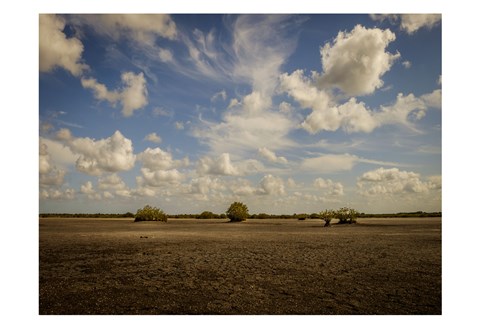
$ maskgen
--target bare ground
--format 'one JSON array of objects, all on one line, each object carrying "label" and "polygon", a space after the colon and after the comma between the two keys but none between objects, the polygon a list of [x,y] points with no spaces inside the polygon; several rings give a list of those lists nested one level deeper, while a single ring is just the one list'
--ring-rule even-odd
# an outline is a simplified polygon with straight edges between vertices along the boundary
[{"label": "bare ground", "polygon": [[134,222],[128,219],[62,219],[48,218],[40,220],[40,241],[39,314],[442,314],[441,292],[441,218],[380,219],[360,219],[357,225],[335,225],[323,229],[323,222],[315,220],[251,220],[240,223],[228,223],[223,220],[189,220],[171,219],[168,223],[152,222]]}]

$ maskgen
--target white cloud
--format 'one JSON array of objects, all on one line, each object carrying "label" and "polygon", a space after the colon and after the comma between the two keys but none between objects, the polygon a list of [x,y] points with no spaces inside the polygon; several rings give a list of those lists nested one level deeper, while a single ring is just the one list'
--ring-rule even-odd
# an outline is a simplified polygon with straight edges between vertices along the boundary
[{"label": "white cloud", "polygon": [[336,87],[342,90],[346,95],[364,95],[373,93],[375,90],[383,86],[383,82],[381,78],[390,68],[395,60],[401,56],[398,53],[394,55],[386,51],[386,47],[395,39],[395,34],[388,30],[382,30],[377,28],[369,29],[357,24],[351,32],[339,32],[333,43],[328,43],[323,46],[320,51],[322,59],[323,71],[322,75],[318,79],[319,87]]},{"label": "white cloud", "polygon": [[75,199],[75,194],[76,196],[75,190],[71,188],[61,189],[50,188],[48,189],[41,189],[40,192],[40,199],[45,200],[71,200]]},{"label": "white cloud", "polygon": [[39,14],[39,66],[40,72],[49,72],[53,70],[57,67],[61,67],[75,76],[79,76],[89,67],[82,63],[82,53],[84,48],[82,43],[77,37],[67,38],[63,31],[65,24],[65,20],[59,16],[48,14]]},{"label": "white cloud", "polygon": [[76,138],[72,137],[71,140],[65,141],[67,145],[74,154],[79,155],[76,161],[76,169],[81,172],[91,175],[100,175],[105,172],[114,172],[131,170],[134,166],[136,157],[133,152],[132,140],[126,138],[117,130],[112,136],[105,139],[96,140],[89,138]]},{"label": "white cloud", "polygon": [[279,157],[272,151],[265,147],[262,147],[258,149],[258,153],[264,158],[271,162],[285,164],[288,162],[286,158],[281,156]]},{"label": "white cloud", "polygon": [[214,94],[211,98],[211,102],[214,102],[218,100],[218,99],[222,99],[224,102],[227,98],[227,94],[225,90],[223,90]]},{"label": "white cloud", "polygon": [[427,108],[441,108],[441,89],[435,90],[431,93],[417,97],[412,94],[405,96],[400,93],[397,97],[396,102],[391,105],[382,106],[376,111],[368,109],[363,102],[358,102],[356,98],[351,98],[346,102],[340,105],[336,104],[331,95],[324,90],[319,89],[312,83],[315,78],[315,72],[311,78],[305,77],[303,71],[297,70],[291,74],[283,73],[280,78],[280,90],[285,92],[293,98],[304,108],[309,108],[313,110],[301,125],[306,131],[313,134],[323,131],[335,131],[341,128],[348,133],[360,132],[369,133],[379,126],[390,124],[402,124],[413,128],[412,122],[424,118]]},{"label": "white cloud", "polygon": [[137,155],[137,159],[142,162],[144,167],[150,170],[166,170],[174,168],[177,168],[188,165],[188,158],[181,160],[174,160],[172,154],[157,147],[153,149],[149,147],[142,152]]},{"label": "white cloud", "polygon": [[157,37],[171,39],[175,39],[177,35],[176,25],[169,15],[153,14],[111,14],[97,15],[83,14],[72,17],[72,19],[75,23],[88,25],[94,28],[97,33],[107,36],[115,40],[119,40],[123,38],[133,41],[139,45],[148,46],[154,46]]},{"label": "white cloud", "polygon": [[226,189],[225,183],[218,178],[214,178],[207,176],[202,176],[204,177],[195,178],[191,180],[187,190],[188,193],[206,195],[210,193],[211,191],[224,190]]},{"label": "white cloud", "polygon": [[306,170],[313,171],[321,173],[329,173],[345,171],[350,171],[358,160],[358,156],[348,154],[338,155],[334,155],[330,154],[328,155],[324,155],[317,157],[304,159],[301,165],[301,168]]},{"label": "white cloud", "polygon": [[144,138],[145,141],[149,141],[155,143],[161,143],[162,140],[160,136],[159,136],[154,132],[149,134]]},{"label": "white cloud", "polygon": [[316,74],[313,74],[311,79],[304,76],[304,72],[300,69],[291,74],[283,73],[280,78],[280,90],[284,91],[293,98],[304,108],[311,108],[312,112],[301,125],[307,131],[313,134],[323,130],[328,131],[335,131],[342,127],[347,133],[360,132],[370,132],[377,127],[377,123],[371,111],[366,108],[363,102],[358,103],[356,99],[352,98],[342,105],[336,105],[331,96],[327,91],[318,89],[313,83]]},{"label": "white cloud", "polygon": [[282,101],[279,105],[279,111],[285,114],[288,114],[292,112],[292,105],[290,103]]},{"label": "white cloud", "polygon": [[104,177],[100,177],[98,180],[98,188],[102,190],[115,190],[126,189],[127,187],[124,181],[115,173]]},{"label": "white cloud", "polygon": [[409,34],[412,34],[418,30],[424,27],[430,29],[436,25],[441,21],[441,14],[401,14],[401,20],[400,27],[404,30]]},{"label": "white cloud", "polygon": [[397,194],[420,193],[428,193],[430,190],[441,189],[441,177],[432,177],[427,181],[422,180],[420,174],[413,172],[405,171],[401,171],[397,168],[385,169],[383,167],[365,173],[357,179],[357,184],[359,191],[362,195],[371,196],[386,194]]},{"label": "white cloud", "polygon": [[257,189],[250,184],[249,180],[243,179],[236,179],[228,184],[229,188],[234,195],[239,196],[249,196],[253,195],[257,193]]},{"label": "white cloud", "polygon": [[115,196],[111,193],[107,191],[104,191],[103,194],[103,198],[106,199],[113,199],[114,197]]},{"label": "white cloud", "polygon": [[402,64],[406,69],[407,69],[411,68],[412,64],[410,61],[406,60],[407,61],[403,61]]},{"label": "white cloud", "polygon": [[109,91],[107,87],[93,78],[82,78],[81,81],[83,88],[92,89],[94,93],[94,97],[98,100],[106,100],[114,107],[119,101],[122,105],[122,114],[126,117],[132,116],[134,111],[142,108],[148,104],[146,81],[142,72],[137,75],[132,72],[124,72],[121,77],[123,85],[123,89],[119,90]]},{"label": "white cloud", "polygon": [[156,149],[148,148],[137,155],[137,159],[142,162],[142,167],[140,170],[142,176],[137,178],[137,183],[140,187],[135,190],[133,190],[131,195],[144,195],[151,196],[155,192],[147,187],[158,187],[168,185],[179,185],[186,176],[176,169],[178,168],[189,165],[189,159],[187,157],[182,160],[174,160],[172,154],[157,147]]},{"label": "white cloud", "polygon": [[176,169],[164,170],[153,170],[143,167],[145,168],[141,168],[141,173],[143,178],[144,183],[148,186],[157,187],[168,185],[178,185],[184,178],[183,174]]},{"label": "white cloud", "polygon": [[85,184],[81,185],[80,189],[81,193],[89,195],[91,195],[95,194],[95,189],[94,191],[93,185],[91,181],[87,181]]},{"label": "white cloud", "polygon": [[39,155],[39,181],[41,186],[59,186],[63,184],[66,171],[62,169],[56,167],[49,153],[47,144],[40,142]]},{"label": "white cloud", "polygon": [[197,173],[200,175],[212,174],[213,175],[229,175],[233,176],[240,175],[240,171],[231,162],[229,153],[222,153],[218,158],[214,159],[206,156],[200,159],[197,164]]},{"label": "white cloud", "polygon": [[428,184],[428,188],[431,190],[441,190],[442,188],[442,177],[440,176],[431,176],[427,178]]},{"label": "white cloud", "polygon": [[262,178],[259,184],[259,189],[257,190],[257,194],[264,195],[284,195],[286,194],[283,180],[279,177],[271,176],[273,175],[268,174]]},{"label": "white cloud", "polygon": [[159,52],[158,54],[161,61],[166,63],[173,62],[173,54],[170,49],[159,48]]},{"label": "white cloud", "polygon": [[372,20],[379,21],[383,21],[387,19],[391,24],[396,24],[400,20],[400,28],[405,31],[409,34],[412,34],[424,27],[430,29],[440,23],[441,19],[441,14],[403,14],[399,15],[395,14],[375,14],[370,16]]},{"label": "white cloud", "polygon": [[192,130],[193,135],[197,137],[202,141],[209,145],[214,153],[222,153],[231,152],[239,153],[243,151],[249,151],[264,147],[271,149],[277,149],[292,146],[293,142],[288,137],[289,132],[299,124],[295,119],[290,118],[278,112],[273,112],[268,110],[254,113],[258,108],[245,110],[242,109],[226,112],[223,118],[223,123],[202,121],[203,125]]},{"label": "white cloud", "polygon": [[176,123],[175,121],[175,128],[178,130],[184,130],[185,127],[183,122],[181,122],[177,121]]},{"label": "white cloud", "polygon": [[153,116],[160,117],[162,116],[167,117],[173,117],[173,112],[160,107],[157,107],[152,110],[152,112]]},{"label": "white cloud", "polygon": [[293,51],[296,45],[295,39],[290,36],[292,28],[297,26],[301,21],[285,15],[242,15],[237,18],[233,25],[233,43],[232,47],[236,59],[233,71],[234,76],[244,79],[251,84],[253,89],[263,95],[270,95],[274,90],[278,76],[280,72],[280,68]]},{"label": "white cloud", "polygon": [[315,179],[314,184],[314,186],[322,190],[325,190],[324,196],[342,196],[344,193],[343,185],[341,183],[332,181],[331,179],[324,179],[320,177],[320,178]]},{"label": "white cloud", "polygon": [[425,103],[426,106],[432,108],[436,108],[440,109],[442,106],[442,93],[441,89],[437,89],[432,92],[428,94],[425,94],[420,97]]}]

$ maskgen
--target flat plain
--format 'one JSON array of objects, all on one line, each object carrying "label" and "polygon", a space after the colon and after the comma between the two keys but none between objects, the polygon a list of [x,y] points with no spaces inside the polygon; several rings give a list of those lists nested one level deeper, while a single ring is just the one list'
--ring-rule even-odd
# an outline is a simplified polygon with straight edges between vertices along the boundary
[{"label": "flat plain", "polygon": [[325,229],[321,220],[267,219],[253,219],[240,223],[229,223],[225,220],[169,219],[168,223],[154,222],[134,222],[130,219],[39,218],[39,314],[311,314],[315,315],[332,314],[442,314],[441,218],[411,218],[359,219],[355,225],[335,225]]}]

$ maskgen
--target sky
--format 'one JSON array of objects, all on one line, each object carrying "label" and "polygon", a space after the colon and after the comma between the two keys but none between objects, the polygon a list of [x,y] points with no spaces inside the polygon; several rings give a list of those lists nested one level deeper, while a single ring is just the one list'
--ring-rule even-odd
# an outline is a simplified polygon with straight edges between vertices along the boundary
[{"label": "sky", "polygon": [[291,214],[310,213],[347,206],[368,213],[442,211],[442,16],[437,14],[381,14],[223,15],[219,14],[137,15],[39,14],[39,209],[41,213],[116,213],[133,212],[147,204],[158,207],[170,214],[211,212],[224,213],[231,202],[240,201],[247,205],[251,213]]}]

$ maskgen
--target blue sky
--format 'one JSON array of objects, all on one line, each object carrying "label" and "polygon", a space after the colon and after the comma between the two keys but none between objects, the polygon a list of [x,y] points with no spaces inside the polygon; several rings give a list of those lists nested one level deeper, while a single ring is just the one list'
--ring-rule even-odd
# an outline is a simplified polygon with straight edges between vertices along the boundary
[{"label": "blue sky", "polygon": [[41,15],[39,19],[39,180],[40,212],[132,212],[146,204],[157,206],[169,213],[197,213],[207,210],[222,214],[234,200],[246,203],[252,213],[309,213],[348,205],[362,212],[441,211],[442,175],[442,120],[441,103],[442,73],[441,16],[437,15],[110,15]]}]

